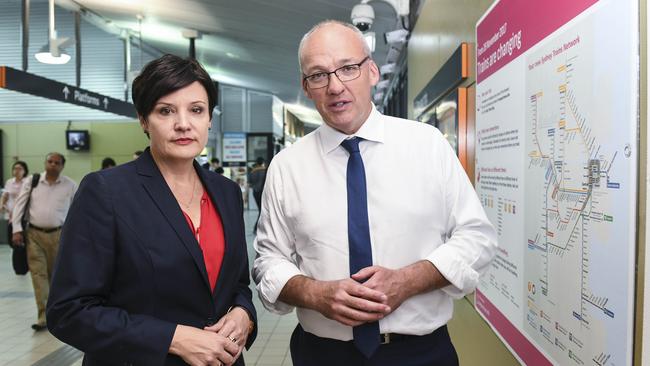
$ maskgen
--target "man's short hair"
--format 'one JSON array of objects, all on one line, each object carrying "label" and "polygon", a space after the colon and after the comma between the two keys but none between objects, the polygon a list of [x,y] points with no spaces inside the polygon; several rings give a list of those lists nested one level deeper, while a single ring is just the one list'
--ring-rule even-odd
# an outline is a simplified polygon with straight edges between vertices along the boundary
[{"label": "man's short hair", "polygon": [[220,163],[220,160],[219,159],[215,157],[216,158],[212,158],[211,161],[211,163],[218,163],[216,164]]},{"label": "man's short hair", "polygon": [[205,88],[208,98],[208,108],[210,119],[212,119],[213,110],[217,102],[217,93],[216,88],[208,73],[205,70],[196,60],[190,58],[186,59],[170,54],[167,54],[148,63],[141,72],[134,80],[132,86],[132,99],[139,117],[146,119],[153,109],[157,101],[164,96],[183,88],[197,81]]},{"label": "man's short hair", "polygon": [[369,46],[365,40],[363,33],[357,28],[352,24],[336,20],[330,20],[332,19],[322,21],[313,26],[308,32],[304,34],[300,42],[298,54],[300,71],[302,74],[302,53],[304,45],[306,41],[315,31],[324,26],[334,24],[342,26],[351,29],[358,37],[363,46],[363,51],[366,56],[371,57],[371,51]]},{"label": "man's short hair", "polygon": [[65,166],[66,159],[65,159],[64,155],[58,152],[51,152],[46,155],[46,162],[49,156],[56,155],[60,157],[61,159],[62,166]]}]

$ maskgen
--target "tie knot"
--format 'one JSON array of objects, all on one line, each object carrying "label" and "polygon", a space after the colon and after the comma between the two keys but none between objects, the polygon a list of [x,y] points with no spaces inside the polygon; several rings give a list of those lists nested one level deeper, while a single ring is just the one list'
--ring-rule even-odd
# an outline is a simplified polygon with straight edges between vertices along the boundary
[{"label": "tie knot", "polygon": [[355,153],[359,153],[359,146],[360,138],[356,137],[355,137],[348,139],[344,140],[341,144],[341,146],[347,150],[350,154]]}]

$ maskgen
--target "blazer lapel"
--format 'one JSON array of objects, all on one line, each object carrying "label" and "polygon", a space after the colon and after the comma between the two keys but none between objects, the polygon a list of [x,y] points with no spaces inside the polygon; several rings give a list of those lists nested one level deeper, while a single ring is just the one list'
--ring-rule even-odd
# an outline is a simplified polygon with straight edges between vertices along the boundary
[{"label": "blazer lapel", "polygon": [[228,206],[224,198],[224,192],[219,189],[224,185],[203,171],[195,162],[195,166],[199,167],[198,172],[203,184],[216,208],[221,219],[224,233],[224,255],[217,282],[212,297],[217,298],[220,291],[223,287],[226,278],[231,271],[227,271],[232,264],[233,253],[231,252],[236,249],[229,244],[236,234],[233,231],[231,216],[233,212]]},{"label": "blazer lapel", "polygon": [[156,165],[148,147],[139,159],[136,162],[138,173],[141,177],[141,182],[155,204],[159,209],[170,225],[174,230],[194,260],[195,263],[204,280],[205,285],[210,288],[209,282],[202,253],[198,243],[193,235],[181,210],[177,202]]}]

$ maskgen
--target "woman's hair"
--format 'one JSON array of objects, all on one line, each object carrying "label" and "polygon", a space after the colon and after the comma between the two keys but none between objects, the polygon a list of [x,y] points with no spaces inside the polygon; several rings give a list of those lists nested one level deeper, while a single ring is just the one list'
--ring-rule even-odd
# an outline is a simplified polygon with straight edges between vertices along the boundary
[{"label": "woman's hair", "polygon": [[24,170],[24,176],[28,176],[29,172],[27,164],[23,161],[17,161],[13,163],[12,168],[12,172],[16,165],[21,165]]},{"label": "woman's hair", "polygon": [[132,99],[139,117],[146,120],[147,116],[152,112],[157,101],[162,97],[185,87],[197,81],[205,88],[208,98],[208,108],[210,119],[212,119],[212,113],[217,101],[217,91],[213,81],[203,67],[195,59],[185,59],[171,54],[167,54],[148,63],[141,72],[134,80],[132,86]]}]

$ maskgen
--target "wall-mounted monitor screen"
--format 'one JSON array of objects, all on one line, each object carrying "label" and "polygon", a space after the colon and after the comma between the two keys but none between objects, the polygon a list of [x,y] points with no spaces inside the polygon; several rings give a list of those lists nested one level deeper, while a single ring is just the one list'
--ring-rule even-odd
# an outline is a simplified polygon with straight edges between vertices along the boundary
[{"label": "wall-mounted monitor screen", "polygon": [[66,148],[69,150],[82,151],[86,151],[90,149],[90,136],[88,130],[66,130]]}]

